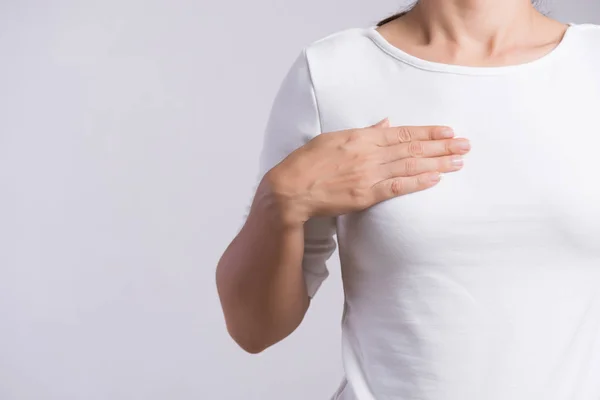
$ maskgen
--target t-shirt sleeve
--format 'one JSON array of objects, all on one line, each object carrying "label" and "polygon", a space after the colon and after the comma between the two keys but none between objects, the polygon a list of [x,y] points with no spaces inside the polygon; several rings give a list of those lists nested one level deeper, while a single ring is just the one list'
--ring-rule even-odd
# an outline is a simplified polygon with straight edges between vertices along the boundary
[{"label": "t-shirt sleeve", "polygon": [[[263,138],[262,147],[259,158],[259,170],[257,179],[255,183],[255,189],[265,173],[285,158],[293,151],[307,143],[312,138],[321,133],[320,119],[315,92],[311,77],[305,48],[294,62],[281,83],[278,91],[273,102]],[[308,294],[312,298],[329,274],[326,262],[331,256],[337,247],[334,237],[336,228],[335,217],[315,217],[308,220],[304,226],[304,251],[302,263],[303,272]],[[246,209],[246,217],[249,212],[250,204]]]}]

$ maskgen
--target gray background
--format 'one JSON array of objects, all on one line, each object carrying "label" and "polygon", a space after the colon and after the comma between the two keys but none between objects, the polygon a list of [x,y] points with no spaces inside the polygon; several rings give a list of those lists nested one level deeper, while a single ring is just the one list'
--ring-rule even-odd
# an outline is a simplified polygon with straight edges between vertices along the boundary
[{"label": "gray background", "polygon": [[[327,399],[342,377],[339,342],[342,295],[337,258],[330,264],[332,274],[319,293],[303,325],[285,341],[257,356],[245,355],[227,336],[215,290],[214,271],[218,258],[239,227],[254,184],[260,142],[270,106],[282,78],[303,45],[337,30],[373,24],[403,5],[393,0],[299,1],[208,2],[204,0],[0,1],[0,400],[55,399],[126,400],[145,399],[284,399],[288,400]],[[560,20],[579,22],[600,22],[600,1],[563,1],[548,6]]]}]

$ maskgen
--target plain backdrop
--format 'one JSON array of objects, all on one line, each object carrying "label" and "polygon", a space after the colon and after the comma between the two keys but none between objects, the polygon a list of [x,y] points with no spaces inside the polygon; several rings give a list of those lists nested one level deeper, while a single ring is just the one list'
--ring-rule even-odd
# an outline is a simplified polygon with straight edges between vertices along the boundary
[{"label": "plain backdrop", "polygon": [[[259,355],[248,355],[237,347],[226,332],[213,280],[218,259],[239,228],[245,208],[252,195],[262,134],[274,95],[286,71],[303,46],[326,35],[345,28],[370,25],[404,6],[393,0],[300,1],[114,0],[46,1],[0,0],[0,400],[130,400],[145,399],[288,400],[329,399],[342,377],[339,340],[342,299],[338,259],[330,261],[331,276],[319,292],[302,326],[285,341]],[[600,22],[600,1],[557,0],[547,6],[559,20],[578,22]]]}]

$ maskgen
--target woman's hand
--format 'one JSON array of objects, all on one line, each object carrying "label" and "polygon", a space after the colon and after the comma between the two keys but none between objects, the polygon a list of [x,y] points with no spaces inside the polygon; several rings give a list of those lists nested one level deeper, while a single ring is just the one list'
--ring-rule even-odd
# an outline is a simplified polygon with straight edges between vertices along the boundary
[{"label": "woman's hand", "polygon": [[450,128],[441,126],[390,127],[387,118],[373,126],[321,134],[293,152],[265,175],[271,193],[285,216],[285,220],[293,225],[302,223],[314,216],[334,216],[362,210],[387,199],[427,189],[437,184],[441,178],[440,173],[461,170],[463,163],[461,156],[470,150],[469,140],[463,138],[457,139]]}]

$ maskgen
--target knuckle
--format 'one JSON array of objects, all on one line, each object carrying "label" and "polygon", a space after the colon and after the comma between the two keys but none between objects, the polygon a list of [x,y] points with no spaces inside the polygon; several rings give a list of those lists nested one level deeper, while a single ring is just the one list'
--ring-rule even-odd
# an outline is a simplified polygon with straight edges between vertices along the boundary
[{"label": "knuckle", "polygon": [[338,144],[337,148],[343,155],[345,157],[352,159],[356,157],[355,145],[354,147],[353,144],[348,141],[346,141]]},{"label": "knuckle", "polygon": [[360,207],[366,205],[368,201],[368,190],[366,186],[360,185],[357,186],[350,189],[350,196],[354,204]]},{"label": "knuckle", "polygon": [[350,197],[355,201],[361,197],[362,197],[363,193],[363,192],[362,188],[358,187],[352,187],[351,189],[350,187],[349,193]]},{"label": "knuckle", "polygon": [[411,130],[407,127],[398,127],[397,132],[397,138],[399,143],[403,143],[410,142],[412,139],[412,134]]},{"label": "knuckle", "polygon": [[368,160],[367,155],[359,149],[352,148],[347,150],[348,161],[351,163],[350,170],[354,176],[363,176]]},{"label": "knuckle", "polygon": [[451,147],[452,143],[452,141],[450,140],[445,140],[444,143],[444,150],[445,154],[452,154],[453,152]]},{"label": "knuckle", "polygon": [[358,130],[354,130],[354,129],[347,132],[347,142],[351,143],[359,141],[363,139],[364,135],[361,134],[362,132]]},{"label": "knuckle", "polygon": [[414,141],[409,143],[408,150],[410,155],[414,157],[419,157],[423,155],[424,151],[423,147],[423,143],[419,141]]},{"label": "knuckle", "polygon": [[403,192],[404,187],[403,180],[401,179],[395,179],[391,181],[390,187],[390,191],[393,196],[397,196],[402,194]]}]

